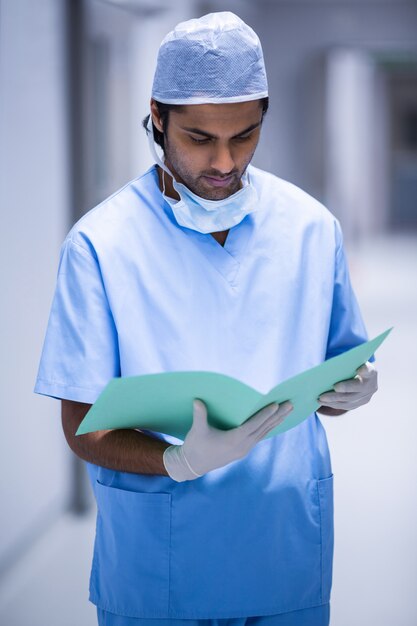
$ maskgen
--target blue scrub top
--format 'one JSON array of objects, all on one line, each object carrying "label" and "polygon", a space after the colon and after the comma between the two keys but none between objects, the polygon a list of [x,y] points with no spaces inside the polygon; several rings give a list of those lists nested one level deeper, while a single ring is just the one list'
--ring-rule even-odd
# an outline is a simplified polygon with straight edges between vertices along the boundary
[{"label": "blue scrub top", "polygon": [[[56,287],[35,392],[92,404],[112,377],[181,370],[208,370],[232,376],[265,393],[276,384],[366,340],[366,333],[349,278],[339,223],[325,207],[295,186],[250,165],[250,175],[259,195],[259,208],[230,230],[224,248],[213,237],[179,226],[159,189],[155,165],[77,221],[63,244]],[[258,443],[246,457],[195,480],[179,483],[166,476],[122,473],[87,464],[98,506],[98,518],[90,587],[90,600],[105,611],[132,617],[157,618],[208,619],[278,614],[327,603],[330,597],[333,544],[333,480],[325,431],[314,413],[306,421],[290,431]],[[168,442],[179,443],[172,436],[157,434]]]}]

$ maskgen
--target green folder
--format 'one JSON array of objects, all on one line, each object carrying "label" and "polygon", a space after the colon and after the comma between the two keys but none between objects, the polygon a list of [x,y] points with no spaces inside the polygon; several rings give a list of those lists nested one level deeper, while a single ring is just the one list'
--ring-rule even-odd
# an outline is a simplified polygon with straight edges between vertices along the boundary
[{"label": "green folder", "polygon": [[273,402],[281,403],[289,399],[295,407],[282,424],[271,430],[267,437],[282,433],[296,426],[320,407],[318,397],[326,391],[331,390],[336,383],[354,377],[358,368],[367,361],[392,330],[392,327],[372,340],[359,345],[293,377],[277,385],[265,395],[232,377],[213,372],[197,371],[170,372],[112,379],[86,414],[77,431],[78,435],[105,429],[135,428],[168,434],[183,440],[192,425],[192,407],[194,397],[203,400],[207,406],[209,424],[226,430],[240,425],[261,408]]}]

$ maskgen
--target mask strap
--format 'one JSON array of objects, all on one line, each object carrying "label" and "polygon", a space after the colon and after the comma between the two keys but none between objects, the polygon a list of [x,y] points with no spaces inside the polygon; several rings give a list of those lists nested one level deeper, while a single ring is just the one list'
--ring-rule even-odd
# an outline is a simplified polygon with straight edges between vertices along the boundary
[{"label": "mask strap", "polygon": [[147,134],[148,144],[152,155],[159,166],[174,179],[173,175],[166,166],[162,159],[159,155],[156,148],[156,144],[154,138],[152,119],[152,114],[150,114],[147,125],[147,130],[148,130]]},{"label": "mask strap", "polygon": [[166,173],[164,169],[162,172],[162,180],[163,192],[164,197],[165,195],[165,173]]}]

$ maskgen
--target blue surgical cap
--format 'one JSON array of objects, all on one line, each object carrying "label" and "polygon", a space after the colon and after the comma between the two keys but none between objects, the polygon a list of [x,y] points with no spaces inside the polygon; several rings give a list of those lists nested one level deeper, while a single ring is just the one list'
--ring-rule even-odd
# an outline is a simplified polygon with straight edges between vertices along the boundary
[{"label": "blue surgical cap", "polygon": [[232,103],[260,99],[268,96],[268,87],[261,43],[255,32],[237,16],[231,12],[216,12],[180,23],[163,39],[159,50],[151,97],[163,103],[175,104]]}]

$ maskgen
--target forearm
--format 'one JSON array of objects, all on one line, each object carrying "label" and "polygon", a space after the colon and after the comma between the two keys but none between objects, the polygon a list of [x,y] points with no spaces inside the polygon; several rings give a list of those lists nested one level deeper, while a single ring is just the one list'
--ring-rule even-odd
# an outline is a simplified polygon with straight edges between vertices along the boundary
[{"label": "forearm", "polygon": [[71,448],[82,459],[97,465],[118,471],[133,473],[167,475],[163,462],[163,453],[170,444],[140,432],[128,429],[101,431],[77,437],[78,442]]},{"label": "forearm", "polygon": [[126,429],[116,430],[101,430],[97,432],[76,436],[77,429],[92,405],[70,400],[62,400],[61,418],[65,437],[71,450],[84,461],[121,472],[129,472],[135,474],[159,474],[168,476],[162,460],[163,452],[170,444],[135,430]]},{"label": "forearm", "polygon": [[62,400],[62,423],[65,436],[69,446],[77,456],[88,462],[117,471],[146,474],[168,475],[163,464],[163,452],[170,444],[149,435],[131,429],[109,430],[104,430],[83,435],[76,436],[75,432],[91,405],[77,402]]}]

